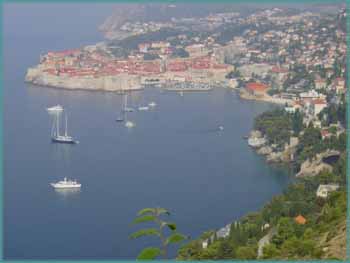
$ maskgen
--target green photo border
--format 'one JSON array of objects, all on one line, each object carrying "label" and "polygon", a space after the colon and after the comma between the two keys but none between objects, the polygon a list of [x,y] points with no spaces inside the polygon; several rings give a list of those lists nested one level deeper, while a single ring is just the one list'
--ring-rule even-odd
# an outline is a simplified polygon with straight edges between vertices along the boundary
[{"label": "green photo border", "polygon": [[[6,0],[0,0],[0,56],[1,60],[0,65],[0,145],[0,190],[1,194],[0,201],[0,261],[24,263],[39,262],[49,262],[54,263],[63,262],[67,263],[74,262],[85,262],[89,263],[102,262],[136,262],[132,260],[76,260],[4,260],[3,239],[3,215],[4,208],[3,173],[4,169],[3,162],[3,65],[3,12],[3,7],[6,4],[21,3],[100,3],[145,3],[149,2],[170,3],[179,3],[183,2],[190,3],[237,3],[255,3],[259,4],[264,3],[303,3],[307,4],[318,3],[327,3],[331,4],[338,3],[346,3],[346,29],[347,27],[346,38],[347,49],[346,54],[346,60],[347,68],[350,64],[350,14],[349,10],[350,0],[279,0],[215,0],[159,0],[77,0]],[[349,189],[349,161],[350,155],[349,151],[350,147],[349,135],[350,107],[349,108],[350,97],[349,82],[350,84],[349,67],[346,76],[346,80],[347,86],[346,93],[347,111],[346,109],[347,153],[347,189]],[[350,219],[349,215],[350,207],[350,195],[347,193],[346,245],[346,259],[344,262],[350,262]],[[285,261],[263,260],[235,260],[229,261],[225,260],[220,262],[287,262]],[[339,260],[308,260],[303,262],[343,262]],[[157,262],[170,262],[176,260],[157,260]],[[197,262],[207,262],[205,261],[194,261]]]}]

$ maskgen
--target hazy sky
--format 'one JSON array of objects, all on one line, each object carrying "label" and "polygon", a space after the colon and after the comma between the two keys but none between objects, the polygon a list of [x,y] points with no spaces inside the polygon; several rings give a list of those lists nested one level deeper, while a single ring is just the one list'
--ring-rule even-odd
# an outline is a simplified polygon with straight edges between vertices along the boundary
[{"label": "hazy sky", "polygon": [[[73,32],[77,32],[85,27],[90,30],[91,33],[96,34],[97,28],[118,6],[117,4],[95,3],[10,3],[5,3],[3,8],[4,36],[17,36],[18,32],[21,32],[21,36],[25,34],[33,36],[38,35],[52,35],[64,37],[65,33]],[[257,5],[247,2],[246,6],[255,6]],[[28,29],[24,32],[22,29],[24,28]],[[274,7],[276,4],[272,4]]]},{"label": "hazy sky", "polygon": [[3,10],[4,32],[5,34],[16,35],[17,31],[22,28],[28,28],[28,33],[32,34],[50,34],[50,32],[57,34],[67,32],[67,30],[74,32],[83,26],[96,30],[97,26],[101,24],[107,16],[113,12],[113,6],[110,4],[87,4],[89,3],[81,4],[68,4],[49,3],[45,4],[41,3],[32,3],[28,4],[18,3],[13,4],[5,2]]}]

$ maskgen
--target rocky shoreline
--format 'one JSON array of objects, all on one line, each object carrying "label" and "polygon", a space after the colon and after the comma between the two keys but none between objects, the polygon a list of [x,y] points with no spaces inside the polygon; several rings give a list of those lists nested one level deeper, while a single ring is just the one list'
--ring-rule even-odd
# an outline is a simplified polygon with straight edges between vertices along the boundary
[{"label": "rocky shoreline", "polygon": [[[278,149],[277,145],[269,144],[260,131],[252,130],[248,138],[248,142],[249,146],[255,150],[257,154],[264,156],[266,159],[267,163],[271,163],[290,164],[295,161],[295,154],[299,141],[298,137],[291,137],[289,143],[285,144],[282,150]],[[324,162],[323,159],[326,157],[341,154],[337,151],[328,150],[318,154],[310,160],[309,159],[305,161],[301,164],[300,169],[295,175],[296,177],[313,176],[318,174],[324,170],[332,172],[332,166]],[[260,141],[260,144],[254,144],[254,142]]]},{"label": "rocky shoreline", "polygon": [[265,93],[264,95],[260,96],[253,95],[249,93],[244,89],[240,89],[239,91],[239,95],[241,99],[251,100],[267,102],[281,105],[290,104],[292,103],[292,100],[280,98],[276,98],[269,95]]}]

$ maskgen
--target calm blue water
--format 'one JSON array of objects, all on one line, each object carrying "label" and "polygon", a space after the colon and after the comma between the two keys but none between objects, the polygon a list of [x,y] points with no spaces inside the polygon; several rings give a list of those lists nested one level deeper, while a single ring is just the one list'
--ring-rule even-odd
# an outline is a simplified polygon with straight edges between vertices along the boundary
[{"label": "calm blue water", "polygon": [[[7,259],[70,259],[103,258],[134,259],[142,247],[150,245],[149,240],[128,240],[128,235],[138,228],[129,225],[140,208],[155,206],[165,207],[174,212],[170,219],[178,223],[179,230],[194,237],[207,230],[220,227],[250,212],[258,209],[274,195],[281,192],[288,182],[287,171],[270,167],[250,149],[242,138],[251,128],[254,116],[271,107],[267,104],[240,100],[234,92],[222,88],[209,93],[179,95],[152,89],[133,93],[129,100],[132,105],[140,105],[155,100],[158,105],[154,111],[129,113],[129,118],[137,124],[131,131],[114,121],[120,108],[121,96],[113,93],[74,91],[68,91],[31,86],[23,82],[26,68],[38,62],[39,54],[51,50],[77,47],[102,40],[95,27],[110,13],[110,6],[46,5],[29,5],[25,8],[19,4],[6,6],[4,12],[4,150],[5,220],[4,254]],[[44,108],[58,104],[64,105],[69,114],[69,132],[80,141],[80,145],[57,145],[50,142],[51,119]],[[57,192],[48,186],[50,182],[60,180],[65,176],[78,179],[83,185],[80,192]],[[218,125],[224,125],[224,131],[216,132]]]}]

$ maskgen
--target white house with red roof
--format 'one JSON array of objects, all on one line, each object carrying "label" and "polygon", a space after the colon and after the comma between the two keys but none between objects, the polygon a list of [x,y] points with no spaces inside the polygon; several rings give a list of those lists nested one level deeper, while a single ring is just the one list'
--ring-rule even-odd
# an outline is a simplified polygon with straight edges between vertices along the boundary
[{"label": "white house with red roof", "polygon": [[336,92],[337,94],[341,94],[345,93],[345,82],[344,78],[339,78],[341,77],[337,78],[336,78],[333,83],[333,88]]},{"label": "white house with red roof", "polygon": [[314,99],[313,101],[312,99],[313,111],[315,116],[317,116],[323,109],[327,107],[327,103],[325,99]]}]

